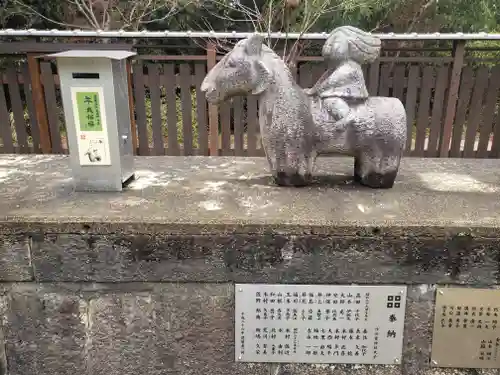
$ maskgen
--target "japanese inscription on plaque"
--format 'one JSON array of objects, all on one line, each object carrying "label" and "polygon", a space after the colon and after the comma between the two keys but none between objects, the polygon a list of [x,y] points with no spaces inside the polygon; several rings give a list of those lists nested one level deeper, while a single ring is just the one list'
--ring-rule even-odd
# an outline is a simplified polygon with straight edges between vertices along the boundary
[{"label": "japanese inscription on plaque", "polygon": [[406,299],[406,286],[348,286],[326,285],[303,285],[237,284],[235,301],[236,325],[236,360],[247,362],[335,363],[382,364],[399,364],[401,359]]},{"label": "japanese inscription on plaque", "polygon": [[80,163],[82,165],[110,165],[108,137],[103,109],[104,110],[102,88],[95,88],[82,87],[78,88],[72,88],[74,115],[77,135]]},{"label": "japanese inscription on plaque", "polygon": [[500,290],[465,288],[438,288],[436,296],[431,362],[434,367],[474,368],[500,368]]},{"label": "japanese inscription on plaque", "polygon": [[101,120],[100,107],[99,92],[77,92],[76,97],[80,126],[80,131],[103,131]]}]

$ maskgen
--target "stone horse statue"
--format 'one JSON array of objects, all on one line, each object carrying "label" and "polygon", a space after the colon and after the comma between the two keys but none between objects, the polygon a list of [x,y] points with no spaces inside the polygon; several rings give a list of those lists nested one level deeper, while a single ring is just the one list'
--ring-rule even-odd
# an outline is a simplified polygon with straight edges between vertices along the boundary
[{"label": "stone horse statue", "polygon": [[373,188],[391,188],[395,180],[406,141],[406,111],[400,99],[385,97],[369,97],[360,65],[366,61],[373,61],[379,56],[380,40],[361,30],[348,26],[336,28],[330,35],[323,48],[323,55],[330,65],[326,74],[310,89],[305,90],[298,86],[285,62],[270,48],[263,43],[264,38],[257,33],[241,41],[210,70],[200,86],[210,104],[217,104],[239,95],[257,95],[259,104],[259,121],[262,143],[275,182],[281,186],[304,186],[311,182],[316,157],[321,154],[338,153],[355,157],[354,172],[355,181]]}]

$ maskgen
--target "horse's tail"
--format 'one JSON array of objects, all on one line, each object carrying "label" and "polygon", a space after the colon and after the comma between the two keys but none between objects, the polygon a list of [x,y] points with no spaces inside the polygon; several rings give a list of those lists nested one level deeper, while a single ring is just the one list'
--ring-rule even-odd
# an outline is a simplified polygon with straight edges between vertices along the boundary
[{"label": "horse's tail", "polygon": [[362,30],[351,26],[342,26],[333,30],[325,42],[322,53],[326,59],[335,60],[354,60],[360,64],[373,62],[380,56],[381,42],[380,38]]}]

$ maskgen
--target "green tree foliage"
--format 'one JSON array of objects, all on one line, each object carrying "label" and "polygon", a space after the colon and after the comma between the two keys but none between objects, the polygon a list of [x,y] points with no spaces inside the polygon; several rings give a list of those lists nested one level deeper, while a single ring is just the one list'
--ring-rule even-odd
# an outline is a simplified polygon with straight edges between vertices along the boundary
[{"label": "green tree foliage", "polygon": [[500,18],[499,0],[307,0],[293,0],[298,6],[291,8],[287,6],[290,0],[86,0],[1,0],[0,19],[2,27],[23,28],[27,27],[40,28],[57,28],[78,26],[96,27],[78,4],[87,4],[101,22],[103,10],[109,13],[109,24],[114,28],[161,30],[165,29],[180,30],[235,30],[239,31],[264,30],[281,31],[312,32],[327,31],[341,24],[351,24],[368,30],[401,32],[414,31],[466,32],[497,31]]},{"label": "green tree foliage", "polygon": [[445,31],[450,32],[494,32],[500,30],[500,2],[497,0],[476,0],[472,1],[464,0],[440,0],[437,7],[436,18],[438,22],[442,25]]},{"label": "green tree foliage", "polygon": [[51,28],[57,28],[68,24],[63,16],[68,13],[64,6],[63,1],[57,0],[4,0],[0,2],[0,18],[1,26],[5,28],[38,28],[42,29]]}]

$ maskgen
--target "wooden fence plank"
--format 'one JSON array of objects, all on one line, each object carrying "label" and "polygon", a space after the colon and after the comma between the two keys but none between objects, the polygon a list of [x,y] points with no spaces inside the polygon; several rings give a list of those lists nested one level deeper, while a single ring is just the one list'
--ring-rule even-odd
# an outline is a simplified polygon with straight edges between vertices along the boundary
[{"label": "wooden fence plank", "polygon": [[313,67],[311,63],[305,63],[302,71],[304,86],[305,88],[309,88],[312,87],[313,83],[313,75],[312,69]]},{"label": "wooden fence plank", "polygon": [[[217,156],[219,151],[218,140],[219,136],[218,131],[219,126],[218,119],[218,106],[210,104],[208,106],[209,136],[209,147],[211,156]],[[215,66],[217,62],[217,54],[216,52],[217,48],[214,42],[209,42],[207,45],[207,72],[211,70]]]},{"label": "wooden fence plank", "polygon": [[[425,79],[420,80],[419,71],[423,65],[410,65],[407,78],[404,65],[399,61],[394,65],[394,71],[390,71],[391,64],[382,59],[383,65],[379,67],[378,62],[363,67],[371,94],[372,76],[378,76],[375,86],[379,87],[378,94],[390,95],[403,101],[407,111],[409,139],[406,146],[408,151],[412,146],[411,134],[417,117],[417,138],[413,155],[434,156],[462,156],[461,148],[462,126],[467,123],[464,157],[491,157],[500,153],[500,133],[494,143],[492,150],[488,150],[491,131],[497,132],[497,115],[494,109],[500,88],[500,67],[494,68],[495,74],[480,86],[481,71],[487,67],[479,68],[477,80],[472,73],[469,91],[465,69],[459,73],[464,76],[457,85],[457,90],[448,149],[442,144],[446,144],[445,128],[449,119],[451,86],[444,85],[446,68],[447,83],[451,83],[450,65],[437,70],[437,77],[431,79],[436,89],[431,102],[427,103],[432,91],[426,89]],[[6,84],[4,89],[11,100],[10,120],[14,117],[15,130],[11,134],[17,134],[18,145],[13,142],[14,152],[40,152],[43,136],[35,105],[35,92],[28,77],[32,69],[28,66],[18,75],[11,67],[2,74]],[[198,127],[198,149],[192,152],[206,156],[209,152],[209,141],[207,104],[203,94],[198,91],[205,74],[205,63],[189,63],[195,66],[195,74],[181,74],[173,80],[181,89],[181,99],[178,104],[174,87],[166,92],[173,97],[174,111],[167,111],[167,117],[175,117],[170,133],[175,132],[175,137],[169,137],[168,149],[179,150],[177,115],[182,112],[182,132],[190,134],[192,144],[192,120],[188,130],[186,116],[192,116],[191,108],[187,109],[184,99],[187,82],[196,85],[196,115]],[[221,131],[218,135],[217,150],[224,155],[259,155],[257,109],[257,102],[252,97],[248,102],[248,135],[244,131],[244,113],[242,101],[235,99],[232,111],[221,108]],[[144,104],[145,125],[138,129],[146,133],[147,150],[140,150],[139,154],[163,154],[167,146],[159,134],[163,133],[161,107],[162,91],[158,89],[157,65],[150,63],[147,68],[151,74],[147,77],[143,76],[145,85],[150,87],[151,97],[151,130],[147,126],[148,120]],[[57,75],[47,73],[50,68],[50,62],[43,62],[42,90],[47,96],[44,110],[48,114],[49,138],[54,144],[53,152],[59,153],[64,152],[64,133],[60,127],[61,105],[56,81]],[[325,68],[319,61],[300,63],[299,78],[302,87],[311,87]],[[25,125],[25,109],[18,84],[23,84],[28,107],[30,127]],[[140,102],[146,95],[136,95],[137,118],[141,118]],[[234,144],[232,136],[231,121],[234,126]],[[154,144],[149,145],[152,130]],[[145,147],[143,135],[139,146]],[[160,81],[168,82],[167,78],[162,75]],[[33,147],[29,144],[33,137]]]},{"label": "wooden fence plank", "polygon": [[308,88],[312,87],[312,77],[311,64],[306,63],[302,63],[299,67],[299,85],[303,88]]},{"label": "wooden fence plank", "polygon": [[[60,84],[60,79],[58,74],[54,74],[53,77],[55,86],[58,87]],[[194,75],[190,75],[190,80],[192,85],[196,85],[196,76]],[[145,86],[149,86],[149,80],[148,75],[144,75],[143,77]],[[18,83],[20,84],[24,84],[24,77],[20,74],[18,74]],[[181,83],[181,79],[180,76],[176,76],[175,81],[178,87]],[[6,75],[0,72],[0,78],[5,78],[6,80]]]},{"label": "wooden fence plank", "polygon": [[236,97],[233,104],[234,112],[234,144],[235,156],[244,156],[244,134],[243,111],[243,107],[244,97]]},{"label": "wooden fence plank", "polygon": [[247,99],[247,156],[256,156],[257,143],[258,119],[258,107],[257,98],[254,96],[248,96]]},{"label": "wooden fence plank", "polygon": [[29,153],[28,142],[28,137],[25,120],[24,119],[24,110],[22,102],[19,88],[17,71],[15,66],[10,64],[7,68],[8,88],[12,110],[13,113],[14,125],[17,137],[17,144],[21,153]]},{"label": "wooden fence plank", "polygon": [[483,107],[483,102],[485,90],[488,83],[489,69],[485,65],[478,68],[473,92],[469,109],[469,115],[467,119],[465,142],[463,157],[470,158],[475,156],[475,145],[477,133],[481,119],[481,114]]},{"label": "wooden fence plank", "polygon": [[451,141],[453,130],[453,124],[456,113],[456,109],[459,89],[464,62],[465,50],[466,41],[454,41],[453,48],[453,60],[452,69],[449,81],[449,87],[446,100],[446,106],[444,122],[443,123],[442,136],[440,140],[440,150],[439,155],[442,157],[448,156],[451,150]]},{"label": "wooden fence plank", "polygon": [[14,146],[12,130],[11,126],[9,113],[7,107],[6,97],[3,84],[0,84],[0,137],[2,140],[3,145],[2,150],[3,153],[14,153]]},{"label": "wooden fence plank", "polygon": [[474,83],[474,75],[472,67],[466,66],[463,70],[461,76],[461,81],[460,86],[454,123],[452,129],[452,136],[449,157],[460,157],[462,153],[461,148],[465,120],[471,97],[472,88]]},{"label": "wooden fence plank", "polygon": [[42,150],[40,144],[40,132],[33,100],[33,96],[31,87],[30,82],[30,76],[29,67],[27,64],[23,64],[22,69],[22,74],[24,78],[24,89],[25,97],[28,113],[30,125],[30,131],[32,139],[33,145],[33,149],[34,153],[40,153]]},{"label": "wooden fence plank", "polygon": [[205,64],[196,63],[195,66],[196,90],[197,113],[198,135],[198,155],[209,156],[208,140],[207,117],[207,104],[204,93],[200,91],[201,84],[206,74]]},{"label": "wooden fence plank", "polygon": [[151,115],[152,129],[153,151],[153,155],[164,155],[165,153],[164,142],[162,128],[161,99],[161,84],[158,64],[147,64],[149,83],[149,88],[151,103]]},{"label": "wooden fence plank", "polygon": [[389,90],[389,81],[391,73],[391,64],[386,63],[381,65],[380,77],[379,88],[379,94],[377,95],[384,96],[388,96],[390,95]]},{"label": "wooden fence plank", "polygon": [[39,42],[34,38],[30,40],[5,42],[0,45],[0,54],[7,55],[29,53],[35,54],[39,56],[45,54],[67,51],[72,49],[83,50],[121,50],[130,51],[135,47],[130,43],[71,43],[69,41],[51,42]]},{"label": "wooden fence plank", "polygon": [[369,71],[370,66],[366,64],[363,64],[362,67],[363,77],[365,81],[365,84],[368,90]]},{"label": "wooden fence plank", "polygon": [[149,155],[150,151],[149,148],[148,127],[145,104],[145,100],[146,94],[145,89],[143,67],[143,63],[135,63],[133,71],[134,90],[135,102],[135,107],[137,119],[137,125],[139,144],[139,155]]},{"label": "wooden fence plank", "polygon": [[435,157],[439,156],[438,144],[441,133],[442,123],[444,115],[444,108],[445,92],[446,94],[449,78],[449,65],[444,65],[439,68],[436,81],[431,120],[428,144],[425,155],[431,157]]},{"label": "wooden fence plank", "polygon": [[315,84],[324,73],[326,71],[326,67],[324,63],[317,63],[313,65],[312,64],[311,77],[311,87]]},{"label": "wooden fence plank", "polygon": [[492,158],[499,158],[500,156],[500,111],[498,111],[493,125],[493,130],[494,134],[491,151],[490,150],[489,157]]},{"label": "wooden fence plank", "polygon": [[28,54],[27,59],[30,76],[30,81],[33,98],[33,103],[36,115],[36,121],[39,129],[40,137],[40,146],[43,153],[50,153],[52,150],[48,120],[48,115],[46,110],[44,90],[41,79],[40,62],[34,54]]},{"label": "wooden fence plank", "polygon": [[296,64],[293,64],[290,68],[292,75],[293,78],[296,83],[300,83],[298,81],[298,69]]},{"label": "wooden fence plank", "polygon": [[415,117],[416,108],[417,102],[417,87],[416,83],[420,80],[420,67],[417,65],[411,65],[410,68],[408,78],[408,85],[406,95],[405,106],[407,114],[407,133],[406,150],[406,154],[409,154],[411,152],[413,136],[413,125]]},{"label": "wooden fence plank", "polygon": [[[174,84],[178,87],[180,87],[183,82],[182,83],[182,78],[180,75],[176,75],[174,80]],[[192,86],[196,86],[197,83],[196,76],[190,74],[188,79],[190,83]],[[150,85],[149,81],[149,77],[148,75],[144,75],[144,78],[143,76],[145,86],[149,86]],[[161,77],[161,75],[160,74],[160,79],[165,79]],[[150,84],[154,84],[154,81],[153,83]]]},{"label": "wooden fence plank", "polygon": [[181,88],[181,109],[182,113],[183,133],[183,137],[184,151],[183,155],[194,155],[193,144],[192,108],[191,83],[190,75],[191,75],[189,63],[181,63],[180,66]]},{"label": "wooden fence plank", "polygon": [[40,62],[41,76],[45,98],[45,102],[49,123],[50,135],[52,147],[52,151],[57,154],[64,153],[61,140],[61,130],[59,127],[59,115],[60,109],[57,102],[56,96],[55,85],[52,72],[51,63],[49,62]]},{"label": "wooden fence plank", "polygon": [[483,158],[488,157],[489,152],[488,148],[491,134],[493,130],[493,120],[495,113],[498,100],[498,91],[500,87],[500,65],[496,65],[492,70],[486,95],[486,102],[483,111],[483,121],[480,130],[480,135],[476,157]]},{"label": "wooden fence plank", "polygon": [[166,90],[167,112],[167,129],[168,143],[167,154],[175,156],[180,155],[177,124],[178,120],[176,102],[177,98],[176,96],[175,73],[175,67],[173,63],[164,64],[164,74],[163,76],[165,80],[163,84]]},{"label": "wooden fence plank", "polygon": [[380,61],[378,58],[377,60],[370,64],[369,71],[368,90],[370,95],[373,96],[379,95],[378,94],[379,77],[380,73]]},{"label": "wooden fence plank", "polygon": [[131,130],[133,151],[134,155],[138,153],[138,140],[137,125],[135,115],[133,87],[132,64],[132,60],[128,60],[126,63],[127,83],[128,92],[129,100],[129,110],[130,114]]},{"label": "wooden fence plank", "polygon": [[399,99],[405,104],[404,89],[406,77],[406,65],[402,64],[397,64],[394,69],[393,82],[394,82],[392,96]]},{"label": "wooden fence plank", "polygon": [[220,123],[221,129],[221,151],[223,156],[230,155],[231,153],[231,107],[229,103],[225,102],[219,106]]},{"label": "wooden fence plank", "polygon": [[[450,63],[453,61],[453,57],[427,57],[417,56],[413,57],[397,56],[381,56],[379,58],[380,62],[389,63],[414,63],[435,64]],[[304,56],[297,58],[297,61],[302,62],[313,62],[324,61],[324,58],[319,56]],[[442,49],[418,49],[418,51],[448,51],[450,50],[446,48]],[[404,49],[404,51],[417,51],[417,50]],[[393,49],[393,51],[403,51],[399,49]]]},{"label": "wooden fence plank", "polygon": [[413,155],[418,156],[424,156],[424,152],[425,144],[429,122],[430,103],[431,93],[434,83],[434,78],[435,68],[432,66],[425,66],[423,70],[422,87],[420,91],[419,104],[417,119],[415,148]]}]

